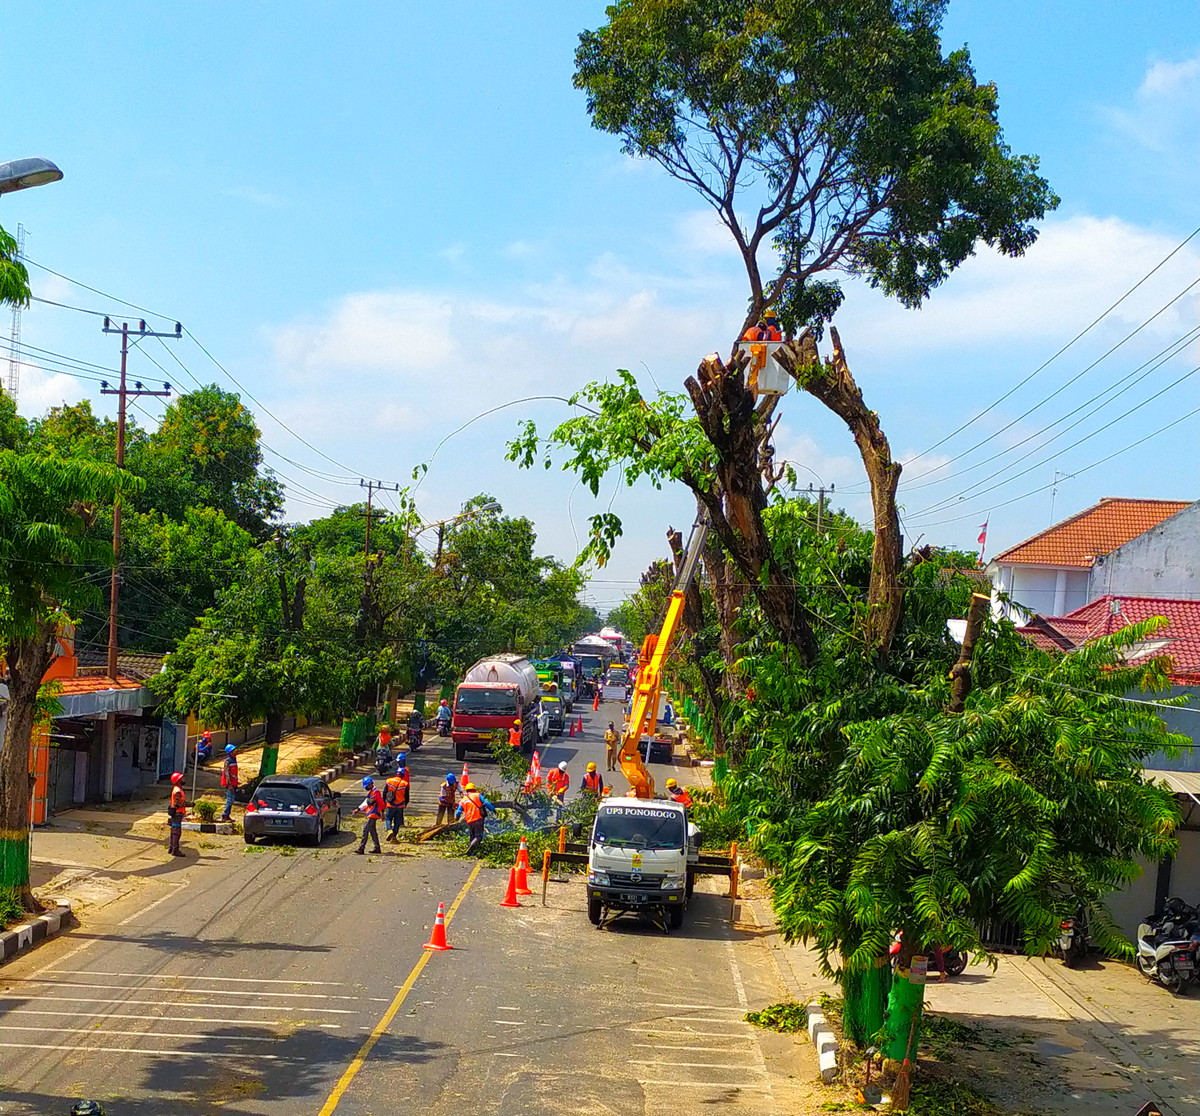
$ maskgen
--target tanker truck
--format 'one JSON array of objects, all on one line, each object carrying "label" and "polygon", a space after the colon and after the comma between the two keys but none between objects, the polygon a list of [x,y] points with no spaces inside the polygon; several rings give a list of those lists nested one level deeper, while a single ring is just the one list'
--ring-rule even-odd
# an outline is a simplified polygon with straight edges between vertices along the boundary
[{"label": "tanker truck", "polygon": [[537,720],[540,697],[540,685],[536,668],[526,657],[515,654],[500,654],[481,659],[467,670],[455,693],[451,729],[457,760],[465,760],[469,749],[489,753],[493,731],[500,729],[507,733],[512,727],[515,719],[522,723],[522,752],[532,754],[537,737]]}]

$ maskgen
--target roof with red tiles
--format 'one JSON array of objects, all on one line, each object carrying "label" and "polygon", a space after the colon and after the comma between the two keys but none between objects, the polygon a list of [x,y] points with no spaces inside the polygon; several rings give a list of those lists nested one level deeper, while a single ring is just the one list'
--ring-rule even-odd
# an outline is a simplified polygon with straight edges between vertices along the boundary
[{"label": "roof with red tiles", "polygon": [[1017,630],[1045,651],[1069,650],[1099,637],[1113,634],[1132,624],[1156,617],[1165,617],[1169,623],[1150,636],[1142,653],[1129,655],[1127,661],[1134,663],[1158,655],[1170,655],[1173,660],[1171,678],[1178,685],[1200,684],[1200,600],[1105,595],[1063,617],[1035,617],[1032,623]]},{"label": "roof with red tiles", "polygon": [[91,675],[59,680],[59,694],[68,695],[98,692],[115,689],[128,689],[135,690],[143,688],[144,682],[122,676],[115,680],[105,675]]},{"label": "roof with red tiles", "polygon": [[1191,501],[1106,497],[1097,504],[1062,521],[997,555],[992,561],[1003,564],[1034,564],[1086,569],[1092,567],[1095,556],[1107,554],[1191,505]]}]

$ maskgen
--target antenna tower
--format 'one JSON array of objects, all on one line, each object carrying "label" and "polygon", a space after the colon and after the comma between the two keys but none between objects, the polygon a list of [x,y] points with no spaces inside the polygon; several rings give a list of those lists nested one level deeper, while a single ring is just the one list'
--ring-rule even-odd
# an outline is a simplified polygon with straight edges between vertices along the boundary
[{"label": "antenna tower", "polygon": [[[12,308],[9,367],[6,386],[8,393],[15,401],[18,396],[20,372],[20,350],[22,309],[19,303],[14,302]],[[17,246],[16,261],[20,264],[24,260],[25,230],[23,225],[17,224]]]}]

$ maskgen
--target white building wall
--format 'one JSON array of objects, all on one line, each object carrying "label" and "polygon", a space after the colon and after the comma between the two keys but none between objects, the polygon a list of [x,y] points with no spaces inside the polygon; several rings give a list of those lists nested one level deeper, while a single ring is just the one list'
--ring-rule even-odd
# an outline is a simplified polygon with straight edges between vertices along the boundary
[{"label": "white building wall", "polygon": [[[1070,568],[1016,564],[991,567],[994,589],[1007,594],[1011,602],[1009,613],[1016,624],[1026,623],[1030,612],[1049,616],[1064,615],[1088,603],[1089,571]],[[1015,606],[1022,614],[1017,614],[1011,606]]]},{"label": "white building wall", "polygon": [[1106,555],[1097,557],[1090,576],[1089,600],[1108,594],[1173,598],[1200,598],[1200,501],[1190,506]]}]

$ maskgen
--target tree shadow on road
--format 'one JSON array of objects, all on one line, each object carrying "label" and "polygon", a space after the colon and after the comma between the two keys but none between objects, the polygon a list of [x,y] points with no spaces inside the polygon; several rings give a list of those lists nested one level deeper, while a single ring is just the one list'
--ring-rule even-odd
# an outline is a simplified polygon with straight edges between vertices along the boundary
[{"label": "tree shadow on road", "polygon": [[[67,1113],[76,1099],[97,1099],[115,1116],[209,1116],[217,1108],[226,1116],[251,1116],[282,1109],[281,1102],[292,1101],[291,1111],[317,1112],[363,1043],[364,1033],[336,1035],[301,1022],[271,1034],[260,1028],[226,1027],[178,1041],[165,1026],[161,1036],[147,1035],[140,1043],[142,1048],[162,1045],[162,1053],[137,1052],[135,1061],[112,1053],[87,1054],[88,1044],[110,1047],[130,1045],[130,1039],[105,1041],[104,1031],[89,1031],[78,1049],[71,1050],[70,1081],[79,1092],[69,1097],[4,1089],[5,1116],[55,1116]],[[446,1045],[409,1036],[384,1034],[375,1045],[369,1058],[393,1067],[414,1066],[442,1056]]]},{"label": "tree shadow on road", "polygon": [[177,956],[213,959],[238,955],[256,951],[271,952],[287,952],[326,953],[332,950],[332,946],[269,941],[248,941],[236,938],[202,939],[165,930],[141,935],[125,934],[92,934],[76,931],[71,934],[72,940],[94,940],[100,942],[116,942],[159,950]]}]

